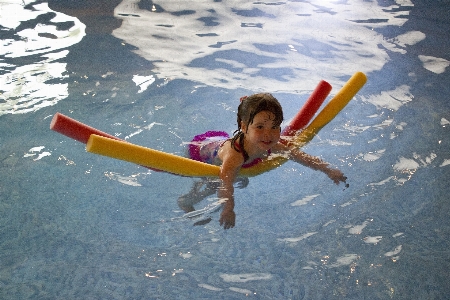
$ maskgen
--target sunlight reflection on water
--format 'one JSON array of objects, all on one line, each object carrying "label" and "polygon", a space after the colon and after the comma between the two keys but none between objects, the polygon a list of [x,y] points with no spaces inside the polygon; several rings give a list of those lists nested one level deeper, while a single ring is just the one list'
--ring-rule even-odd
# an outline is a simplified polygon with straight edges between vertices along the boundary
[{"label": "sunlight reflection on water", "polygon": [[[79,42],[84,36],[85,25],[76,18],[51,10],[46,3],[30,4],[26,7],[24,0],[14,2],[0,2],[0,26],[8,30],[7,38],[1,40],[2,46],[0,50],[0,66],[3,71],[0,75],[0,115],[7,114],[21,114],[35,111],[44,107],[53,105],[68,96],[68,84],[55,82],[67,77],[65,63],[58,62],[59,59],[66,57],[69,51],[64,49]],[[32,63],[23,64],[20,58],[30,57]]]},{"label": "sunlight reflection on water", "polygon": [[138,47],[135,52],[151,61],[155,61],[157,76],[164,78],[186,78],[214,86],[224,87],[233,89],[243,87],[256,91],[264,90],[290,92],[309,90],[324,77],[333,85],[341,85],[344,77],[357,70],[368,73],[382,68],[389,58],[386,50],[395,51],[402,51],[405,46],[419,42],[426,37],[420,32],[402,35],[394,39],[387,39],[372,29],[390,26],[401,26],[407,21],[408,11],[398,8],[412,6],[410,1],[398,1],[397,5],[382,8],[373,2],[363,1],[348,1],[344,4],[333,2],[327,2],[325,7],[312,2],[281,2],[277,4],[260,2],[227,1],[227,3],[203,1],[197,2],[195,10],[180,10],[180,1],[165,1],[158,6],[155,1],[152,7],[142,8],[130,0],[125,0],[115,10],[115,15],[124,20],[123,25],[112,33],[116,36]]}]

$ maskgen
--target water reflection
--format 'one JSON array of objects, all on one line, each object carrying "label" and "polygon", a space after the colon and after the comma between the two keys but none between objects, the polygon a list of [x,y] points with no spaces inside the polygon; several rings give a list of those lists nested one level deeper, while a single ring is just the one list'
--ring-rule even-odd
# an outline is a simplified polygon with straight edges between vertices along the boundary
[{"label": "water reflection", "polygon": [[382,68],[389,59],[387,51],[404,51],[404,46],[422,41],[426,35],[417,31],[388,39],[374,29],[390,26],[401,26],[407,21],[412,2],[398,0],[396,5],[381,7],[377,3],[362,1],[326,2],[319,5],[307,2],[281,2],[275,3],[235,1],[226,5],[221,2],[198,2],[195,10],[183,8],[179,1],[141,1],[136,6],[135,1],[124,0],[115,8],[115,15],[125,21],[112,34],[137,47],[135,53],[155,63],[155,72],[162,78],[187,78],[209,85],[233,89],[243,87],[256,91],[263,90],[292,92],[311,89],[319,81],[325,77],[333,85],[342,85],[344,77],[357,69],[369,73]]},{"label": "water reflection", "polygon": [[0,26],[2,30],[2,46],[0,50],[0,66],[1,70],[0,77],[0,115],[7,114],[28,113],[54,104],[68,96],[68,85],[60,81],[67,77],[66,70],[66,64],[58,61],[66,56],[70,52],[64,49],[81,41],[85,34],[85,25],[76,18],[54,11],[48,7],[47,3],[33,3],[29,1],[13,1],[5,3],[0,3],[0,13],[1,11]]},{"label": "water reflection", "polygon": [[65,48],[77,43],[82,39],[85,34],[85,25],[75,18],[53,10],[49,8],[47,3],[33,3],[25,5],[25,2],[19,1],[14,2],[0,3],[2,14],[0,21],[0,26],[7,30],[7,36],[2,38],[2,49],[0,53],[6,57],[14,58],[46,53]]},{"label": "water reflection", "polygon": [[434,73],[439,74],[444,73],[446,69],[450,64],[450,61],[447,60],[442,58],[439,58],[431,56],[419,55],[419,58],[423,64],[424,68]]},{"label": "water reflection", "polygon": [[383,91],[378,95],[362,96],[363,101],[370,103],[381,109],[384,108],[395,111],[399,109],[403,105],[411,101],[414,97],[410,91],[411,88],[407,85],[402,85],[397,87],[393,90],[389,91]]}]

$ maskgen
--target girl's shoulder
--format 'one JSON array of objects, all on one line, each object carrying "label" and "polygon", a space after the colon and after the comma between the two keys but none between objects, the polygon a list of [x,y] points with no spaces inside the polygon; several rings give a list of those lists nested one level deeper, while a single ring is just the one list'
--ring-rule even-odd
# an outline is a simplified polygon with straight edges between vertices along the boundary
[{"label": "girl's shoulder", "polygon": [[239,152],[234,148],[236,147],[232,147],[232,141],[229,138],[220,145],[219,154],[219,155],[223,155],[230,156],[239,155]]},{"label": "girl's shoulder", "polygon": [[244,162],[244,159],[241,153],[237,151],[234,147],[231,146],[232,141],[229,139],[222,143],[222,144],[218,152],[218,155],[220,159],[221,159],[223,163],[227,162],[237,166],[241,166]]}]

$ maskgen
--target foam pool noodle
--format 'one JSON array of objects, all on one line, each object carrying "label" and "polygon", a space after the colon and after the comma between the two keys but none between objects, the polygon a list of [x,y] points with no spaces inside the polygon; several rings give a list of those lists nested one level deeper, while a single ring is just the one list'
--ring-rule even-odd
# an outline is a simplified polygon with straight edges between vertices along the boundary
[{"label": "foam pool noodle", "polygon": [[[135,145],[121,141],[112,140],[93,133],[86,145],[87,152],[103,155],[122,160],[134,163],[179,175],[201,177],[218,176],[220,171],[220,167],[204,163],[156,150]],[[293,135],[310,121],[331,90],[331,85],[325,81],[321,81],[317,87],[283,133],[285,135]]]},{"label": "foam pool noodle", "polygon": [[102,155],[130,162],[160,170],[174,174],[185,176],[202,177],[219,176],[220,167],[213,165],[197,161],[187,158],[164,152],[136,145],[122,141],[115,140],[94,134],[90,136],[90,137],[86,146],[87,151],[93,153]]},{"label": "foam pool noodle", "polygon": [[[218,176],[220,171],[220,167],[200,162],[190,159],[144,147],[131,144],[90,127],[67,117],[63,118],[55,116],[57,120],[62,120],[60,125],[58,121],[52,124],[52,129],[84,143],[88,135],[86,151],[127,161],[142,165],[147,167],[185,176],[205,177],[212,176]],[[347,104],[365,83],[367,79],[363,73],[357,72],[350,79],[317,116],[305,129],[295,136],[293,128],[301,125],[304,120],[300,120],[300,111],[284,132],[287,135],[293,135],[290,139],[287,140],[287,144],[292,147],[301,147],[307,143],[347,105]],[[285,157],[272,155],[270,159],[265,160],[250,168],[242,168],[240,172],[240,176],[255,176],[277,167],[288,160]],[[314,115],[314,108],[317,104],[310,104],[310,108],[305,111],[308,113]],[[69,128],[73,125],[77,129]],[[324,88],[327,84],[321,83]]]},{"label": "foam pool noodle", "polygon": [[310,121],[322,104],[332,89],[332,87],[327,81],[321,80],[315,89],[302,107],[299,111],[281,133],[281,136],[292,136],[297,134],[299,130],[303,129]]},{"label": "foam pool noodle", "polygon": [[[339,113],[357,93],[367,81],[367,78],[365,74],[361,72],[357,72],[346,83],[306,128],[297,135],[291,139],[289,141],[288,145],[292,147],[300,148],[313,139],[315,135]],[[283,156],[273,156],[273,158],[265,160],[251,168],[245,169],[241,169],[240,175],[247,176],[254,176],[275,168],[286,162],[288,159]]]},{"label": "foam pool noodle", "polygon": [[64,115],[60,113],[56,113],[53,117],[49,128],[66,136],[83,143],[86,144],[91,134],[94,134],[112,139],[121,140],[116,137],[106,133],[84,124],[74,119]]}]

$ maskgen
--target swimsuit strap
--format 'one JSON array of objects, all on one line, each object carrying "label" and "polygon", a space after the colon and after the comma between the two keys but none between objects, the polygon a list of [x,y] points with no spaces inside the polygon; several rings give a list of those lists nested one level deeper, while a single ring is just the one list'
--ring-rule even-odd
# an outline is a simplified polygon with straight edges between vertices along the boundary
[{"label": "swimsuit strap", "polygon": [[[262,159],[260,158],[255,158],[254,160],[248,163],[242,165],[241,167],[244,168],[249,168],[253,166],[254,166],[262,161]],[[243,154],[238,143],[235,143],[235,145],[241,152]],[[271,154],[271,150],[269,149],[267,153],[268,153],[269,156]]]}]

